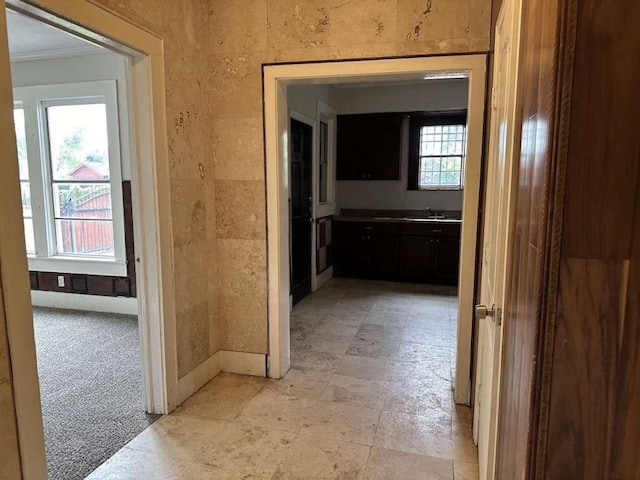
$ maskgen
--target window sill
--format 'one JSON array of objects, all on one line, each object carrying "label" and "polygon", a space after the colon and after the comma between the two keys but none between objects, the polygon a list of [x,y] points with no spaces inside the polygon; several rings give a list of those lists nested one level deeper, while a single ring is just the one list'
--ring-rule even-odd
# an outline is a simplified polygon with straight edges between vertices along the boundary
[{"label": "window sill", "polygon": [[58,256],[44,258],[28,257],[29,271],[55,272],[56,273],[81,274],[94,275],[123,277],[127,275],[126,262],[117,261],[109,259],[65,257]]},{"label": "window sill", "polygon": [[462,192],[464,188],[454,187],[419,187],[418,190],[421,191],[445,191],[458,192]]}]

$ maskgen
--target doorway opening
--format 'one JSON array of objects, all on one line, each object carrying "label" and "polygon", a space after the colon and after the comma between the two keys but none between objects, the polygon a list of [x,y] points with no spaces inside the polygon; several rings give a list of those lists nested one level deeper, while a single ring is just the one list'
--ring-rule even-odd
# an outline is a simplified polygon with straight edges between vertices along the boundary
[{"label": "doorway opening", "polygon": [[[327,85],[366,84],[379,86],[385,82],[416,83],[420,81],[464,77],[468,82],[464,171],[459,172],[464,179],[460,237],[460,260],[457,311],[457,349],[455,365],[454,397],[456,403],[469,404],[471,381],[471,348],[475,275],[475,261],[481,154],[482,149],[486,59],[484,55],[463,55],[451,57],[428,57],[405,59],[335,62],[288,65],[272,65],[264,67],[266,149],[267,161],[267,190],[269,281],[269,377],[282,377],[291,367],[290,318],[290,240],[289,209],[290,121],[289,93],[302,85],[313,85],[315,89]],[[337,215],[335,191],[334,196],[326,197],[326,202],[314,201],[312,218],[317,222],[320,217]],[[367,138],[371,151],[388,147],[376,143],[376,139],[384,135],[388,129],[387,124],[380,125],[381,120],[375,118],[367,130],[376,134]],[[387,237],[378,250],[369,250],[369,258],[378,257],[383,272],[393,247]],[[364,165],[358,165],[359,175],[387,175],[387,171]],[[312,251],[317,265],[319,237],[328,232],[318,233],[317,224],[310,223],[316,227]],[[313,189],[320,189],[319,160],[314,162]],[[338,166],[333,169],[329,161],[327,167],[329,184],[333,184]],[[314,118],[322,113],[318,107],[314,113],[298,112]],[[330,221],[328,231],[334,233],[336,222]],[[319,99],[314,106],[327,104],[326,99]],[[371,237],[374,235],[360,232],[360,236]],[[329,145],[327,151],[332,152],[333,145]],[[340,142],[338,130],[336,140]],[[316,146],[316,159],[319,150]]]},{"label": "doorway opening", "polygon": [[[46,477],[43,436],[50,478],[83,478],[158,417],[149,414],[168,413],[177,404],[177,381],[169,225],[160,225],[157,218],[168,218],[168,168],[162,90],[161,41],[93,5],[76,8],[55,5],[45,11],[19,1],[1,2],[1,29],[7,28],[8,43],[0,46],[7,63],[3,81],[13,98],[13,125],[8,125],[7,145],[17,144],[16,164],[3,165],[6,192],[16,193],[22,203],[4,202],[2,232],[14,232],[14,238],[3,243],[3,286],[11,356],[21,454],[25,479]],[[29,276],[31,296],[20,279]]]}]

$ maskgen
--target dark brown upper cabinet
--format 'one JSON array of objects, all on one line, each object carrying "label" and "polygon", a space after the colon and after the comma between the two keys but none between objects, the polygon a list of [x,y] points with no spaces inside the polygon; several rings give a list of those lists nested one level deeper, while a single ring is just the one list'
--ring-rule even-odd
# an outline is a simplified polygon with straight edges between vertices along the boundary
[{"label": "dark brown upper cabinet", "polygon": [[402,123],[405,115],[400,113],[377,113],[373,114],[361,114],[337,115],[337,180],[400,180],[400,174],[402,131]]}]

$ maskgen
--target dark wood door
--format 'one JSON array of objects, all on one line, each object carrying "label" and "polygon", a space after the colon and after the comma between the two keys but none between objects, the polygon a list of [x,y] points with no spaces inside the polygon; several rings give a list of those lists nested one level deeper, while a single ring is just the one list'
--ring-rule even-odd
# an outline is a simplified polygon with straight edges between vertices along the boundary
[{"label": "dark wood door", "polygon": [[433,238],[428,236],[404,236],[401,238],[400,255],[400,275],[403,279],[413,281],[426,281],[430,279],[432,275],[433,265]]},{"label": "dark wood door", "polygon": [[297,303],[309,293],[311,288],[311,241],[312,173],[312,127],[297,120],[291,118],[291,207],[291,293],[293,297],[293,304]]},{"label": "dark wood door", "polygon": [[434,252],[433,271],[433,275],[438,283],[450,284],[453,285],[457,284],[459,271],[460,245],[460,238],[457,236],[438,236],[433,239]]}]

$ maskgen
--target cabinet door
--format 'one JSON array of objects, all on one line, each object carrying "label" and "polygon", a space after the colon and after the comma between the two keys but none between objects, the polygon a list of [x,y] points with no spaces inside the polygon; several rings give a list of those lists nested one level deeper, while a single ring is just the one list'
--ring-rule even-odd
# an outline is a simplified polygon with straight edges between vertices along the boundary
[{"label": "cabinet door", "polygon": [[402,115],[393,113],[395,114],[380,114],[370,119],[368,126],[369,132],[369,153],[367,167],[367,180],[400,180],[400,167],[402,128]]},{"label": "cabinet door", "polygon": [[398,267],[398,258],[399,236],[391,234],[380,234],[372,233],[366,236],[366,245],[365,250],[367,258],[367,275],[371,278],[392,280],[397,277]]},{"label": "cabinet door", "polygon": [[458,283],[460,248],[460,236],[439,236],[434,239],[434,276],[438,283],[449,284],[453,285]]},{"label": "cabinet door", "polygon": [[337,180],[365,180],[367,175],[367,153],[369,138],[366,122],[362,121],[363,115],[339,115],[337,118],[337,170],[336,172]]},{"label": "cabinet door", "polygon": [[433,249],[434,241],[433,237],[423,236],[402,236],[400,248],[400,274],[403,279],[414,281],[428,281],[432,277],[433,271]]},{"label": "cabinet door", "polygon": [[337,180],[398,180],[400,176],[400,165],[402,122],[402,115],[395,113],[378,114],[338,115],[337,129]]}]

